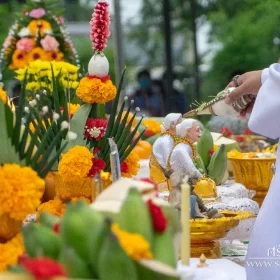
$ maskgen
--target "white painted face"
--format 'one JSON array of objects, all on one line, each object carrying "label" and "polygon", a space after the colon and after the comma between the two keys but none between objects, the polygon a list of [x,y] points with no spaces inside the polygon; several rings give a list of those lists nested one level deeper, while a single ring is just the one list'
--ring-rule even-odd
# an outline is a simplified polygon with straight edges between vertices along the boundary
[{"label": "white painted face", "polygon": [[198,122],[194,122],[192,126],[192,128],[187,129],[187,137],[190,141],[194,143],[199,141],[201,136],[201,132],[202,133],[199,125]]}]

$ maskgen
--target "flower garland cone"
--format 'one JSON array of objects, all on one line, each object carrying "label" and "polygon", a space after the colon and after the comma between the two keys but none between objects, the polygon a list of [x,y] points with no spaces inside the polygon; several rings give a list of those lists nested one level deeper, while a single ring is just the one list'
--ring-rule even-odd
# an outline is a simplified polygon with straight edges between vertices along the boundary
[{"label": "flower garland cone", "polygon": [[64,20],[59,13],[57,15],[57,1],[47,0],[42,1],[27,1],[26,9],[18,16],[15,22],[11,27],[0,52],[0,65],[2,66],[2,70],[8,67],[11,69],[19,69],[23,68],[33,61],[39,60],[46,61],[67,61],[79,65],[80,63],[78,55],[76,51],[64,24]]}]

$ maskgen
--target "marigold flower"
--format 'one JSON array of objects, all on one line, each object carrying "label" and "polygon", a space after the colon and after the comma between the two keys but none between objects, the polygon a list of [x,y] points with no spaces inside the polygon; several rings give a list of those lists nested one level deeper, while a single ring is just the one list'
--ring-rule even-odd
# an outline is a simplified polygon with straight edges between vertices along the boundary
[{"label": "marigold flower", "polygon": [[134,233],[130,233],[122,230],[120,229],[118,224],[113,224],[111,228],[112,232],[116,235],[122,248],[128,256],[137,261],[141,259],[151,259],[153,258],[152,253],[150,249],[150,245],[148,241],[146,241],[142,235]]},{"label": "marigold flower", "polygon": [[10,265],[16,265],[20,256],[23,255],[24,251],[24,246],[22,236],[20,233],[5,243],[0,243],[0,253],[1,251],[0,258],[0,272],[2,272],[6,270]]},{"label": "marigold flower", "polygon": [[58,172],[63,178],[66,181],[72,180],[86,178],[88,174],[92,167],[92,160],[94,157],[87,147],[83,146],[76,146],[72,148],[65,154],[62,154],[62,158],[58,166]]},{"label": "marigold flower", "polygon": [[64,214],[65,210],[65,206],[62,202],[62,201],[58,199],[53,199],[55,200],[50,200],[44,203],[43,203],[38,207],[37,212],[37,219],[39,219],[42,212],[46,212],[56,216],[58,217],[62,217]]},{"label": "marigold flower", "polygon": [[2,166],[0,166],[0,175],[2,188],[1,186],[0,191],[0,215],[7,213],[12,219],[19,220],[24,220],[28,213],[29,214],[35,212],[37,206],[40,204],[40,200],[43,194],[45,183],[43,179],[41,179],[33,169],[29,167],[22,167],[16,164],[5,164]]},{"label": "marigold flower", "polygon": [[103,82],[98,78],[93,78],[83,77],[85,78],[81,79],[80,83],[76,91],[76,95],[80,98],[81,98],[83,102],[92,104],[93,103],[103,104],[108,102],[114,99],[116,95],[117,91],[111,80],[106,80],[108,81]]},{"label": "marigold flower", "polygon": [[7,94],[5,90],[3,90],[3,89],[0,85],[0,100],[5,104],[7,101]]},{"label": "marigold flower", "polygon": [[136,176],[140,168],[139,160],[140,160],[136,152],[132,151],[131,152],[128,156],[124,161],[124,162],[128,168],[128,172],[124,174],[125,177],[129,177]]},{"label": "marigold flower", "polygon": [[142,125],[148,127],[148,131],[152,133],[152,135],[160,134],[161,132],[161,124],[159,122],[149,119],[147,119],[143,121]]}]

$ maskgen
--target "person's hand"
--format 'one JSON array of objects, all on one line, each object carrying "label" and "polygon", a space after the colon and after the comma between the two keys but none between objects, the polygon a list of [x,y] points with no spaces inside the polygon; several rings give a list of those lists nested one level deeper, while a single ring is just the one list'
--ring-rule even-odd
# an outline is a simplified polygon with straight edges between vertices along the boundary
[{"label": "person's hand", "polygon": [[[251,95],[256,96],[261,86],[261,77],[262,71],[260,70],[261,71],[256,71],[248,72],[240,76],[236,81],[238,85],[238,87],[231,93],[229,95],[225,100],[225,104],[230,104],[239,99],[241,96],[246,95]],[[246,113],[251,113],[254,105],[255,100],[253,100],[248,106],[245,110],[240,113],[241,117],[246,115]],[[235,83],[233,81],[228,84],[226,88],[232,87],[236,87]]]}]

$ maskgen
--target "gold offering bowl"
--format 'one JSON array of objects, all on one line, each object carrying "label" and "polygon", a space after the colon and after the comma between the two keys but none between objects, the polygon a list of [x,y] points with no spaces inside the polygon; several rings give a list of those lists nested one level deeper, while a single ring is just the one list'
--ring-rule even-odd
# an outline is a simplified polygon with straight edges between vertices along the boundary
[{"label": "gold offering bowl", "polygon": [[208,258],[216,259],[222,257],[220,247],[218,240],[226,236],[227,232],[232,229],[238,226],[240,220],[250,218],[254,216],[253,214],[247,212],[235,211],[224,211],[220,211],[225,217],[214,219],[192,219],[190,223],[191,231],[191,257],[195,258],[199,258],[203,254]]},{"label": "gold offering bowl", "polygon": [[[235,182],[239,183],[244,185],[247,189],[256,191],[256,195],[253,199],[261,206],[264,199],[267,193],[273,176],[272,167],[276,160],[276,157],[264,158],[235,158],[228,156],[231,164]],[[249,153],[243,153],[244,156],[249,155]]]}]

